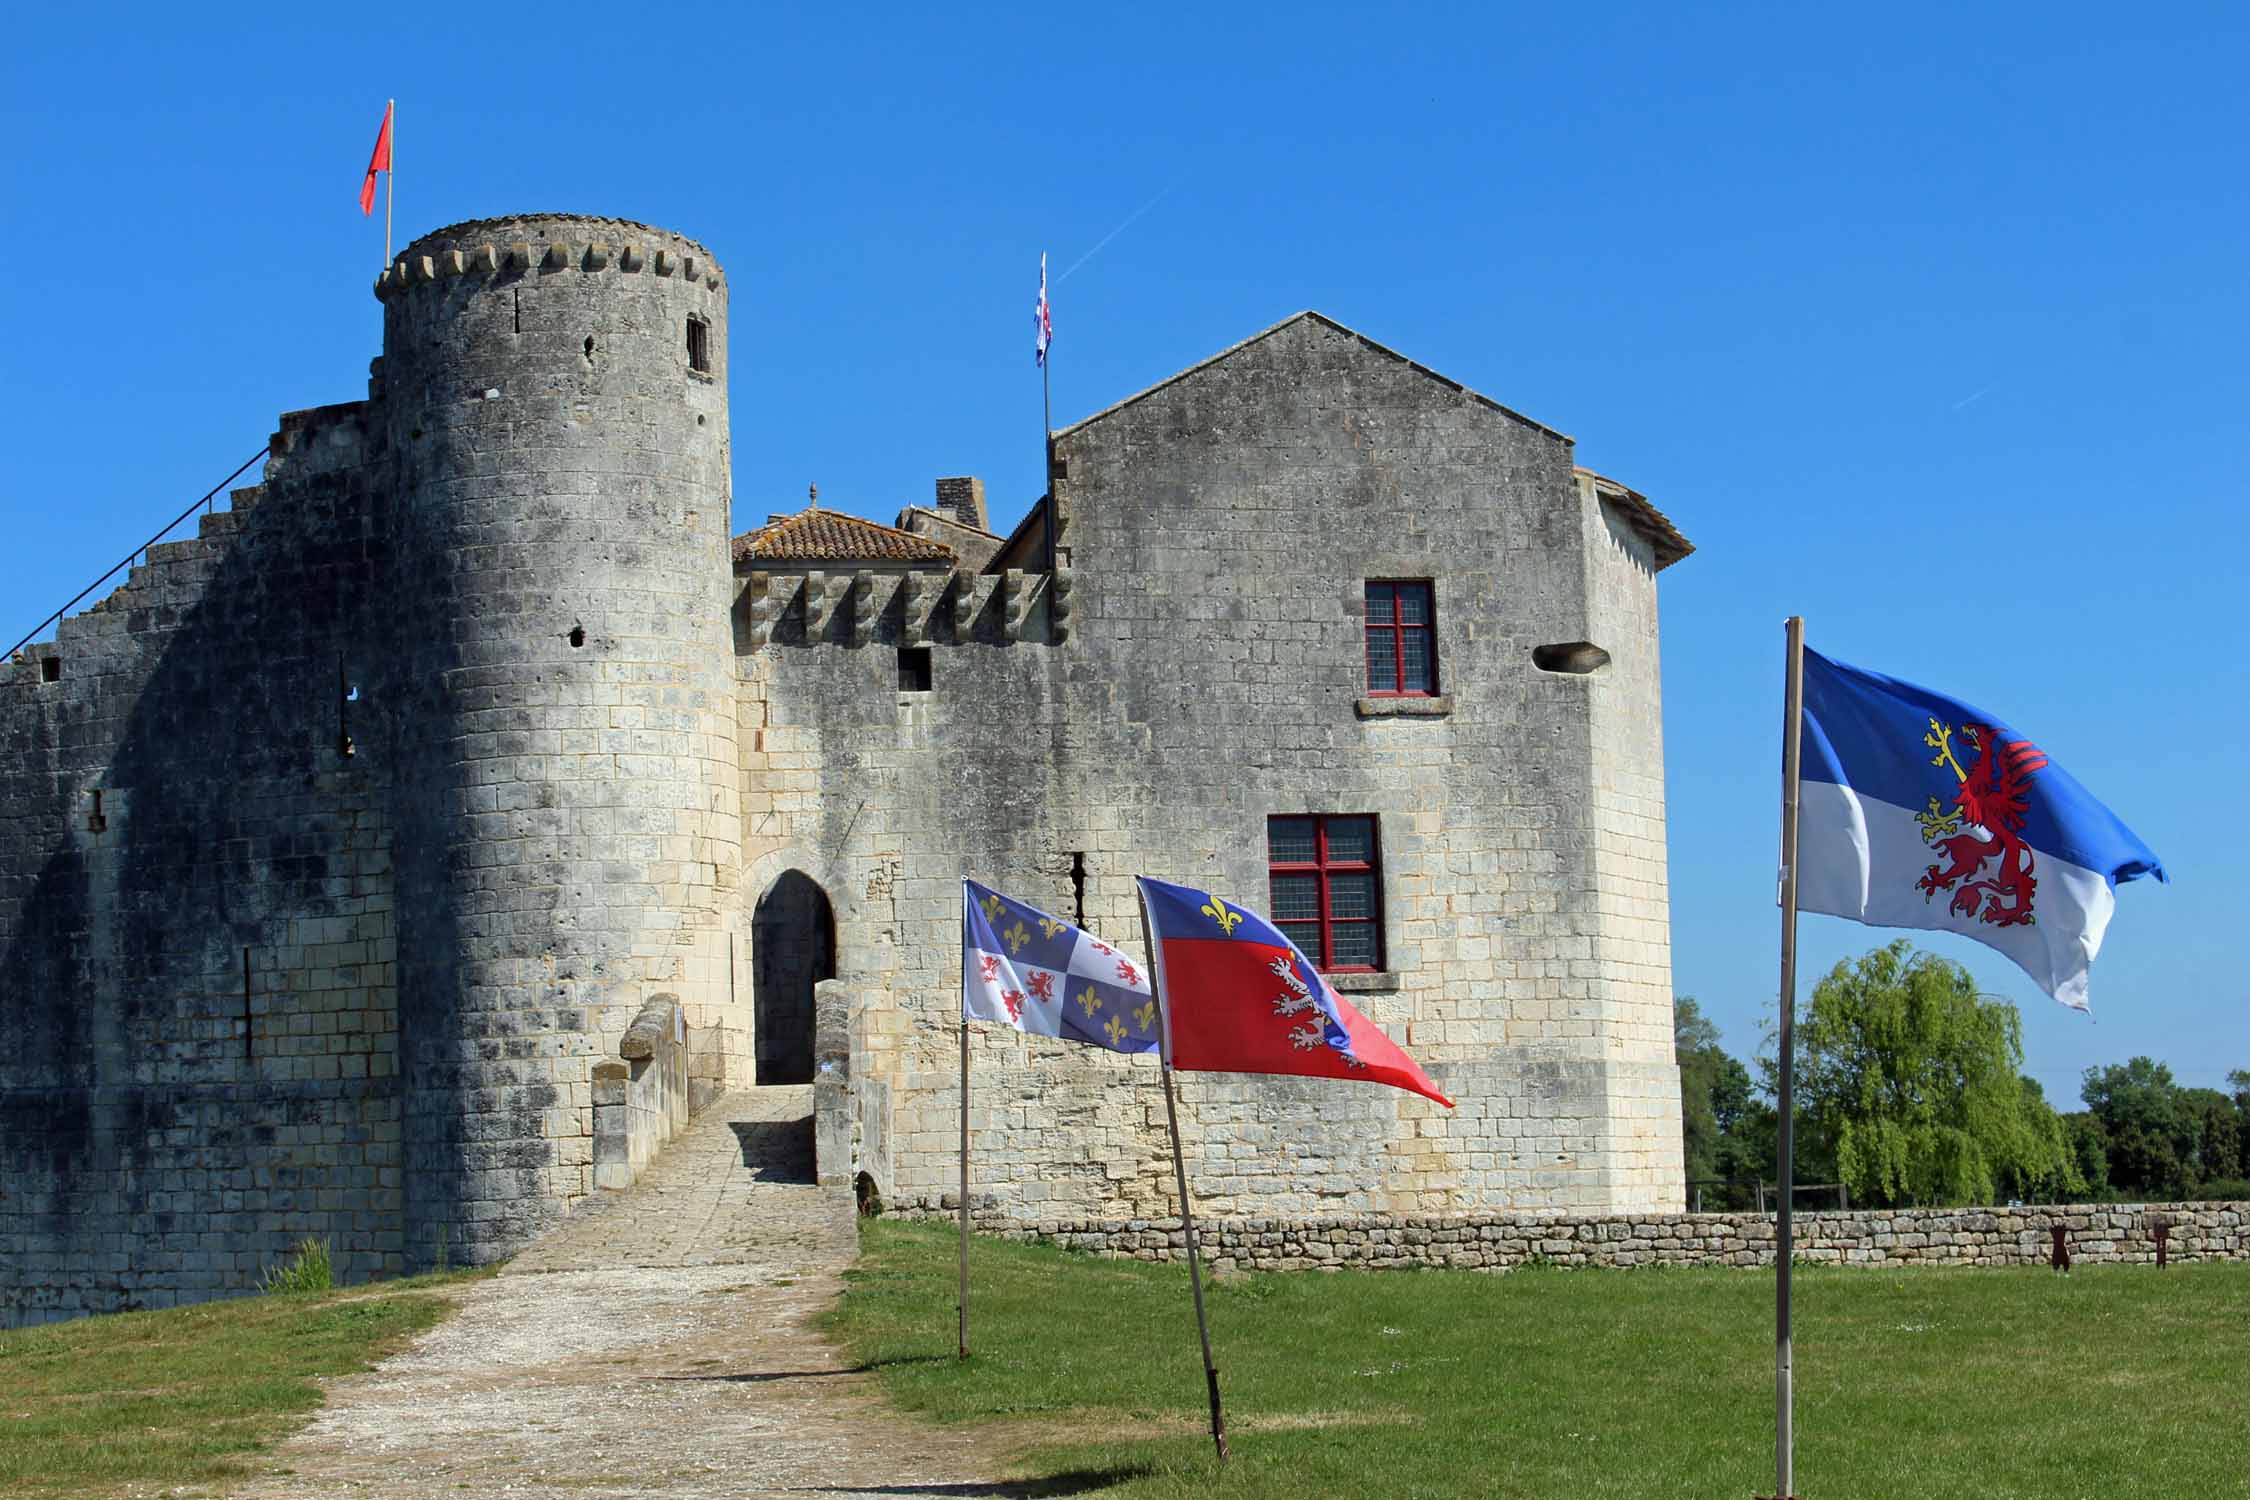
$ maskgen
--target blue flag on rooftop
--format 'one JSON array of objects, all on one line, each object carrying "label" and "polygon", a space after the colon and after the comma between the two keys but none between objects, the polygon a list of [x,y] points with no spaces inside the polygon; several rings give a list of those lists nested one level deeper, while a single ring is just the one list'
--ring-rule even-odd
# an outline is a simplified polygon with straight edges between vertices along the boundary
[{"label": "blue flag on rooftop", "polygon": [[1830,660],[1805,649],[1799,827],[1799,908],[1884,926],[1951,931],[1987,944],[2014,960],[2058,1002],[2087,1011],[2087,975],[2115,906],[2115,885],[2147,875],[2167,879],[2157,856],[2117,817],[2028,739],[1978,708],[1906,682]]},{"label": "blue flag on rooftop", "polygon": [[1158,1051],[1158,1016],[1146,967],[1137,959],[1069,923],[977,883],[965,880],[963,916],[963,1018],[996,1022],[1027,1033],[1085,1043],[1127,1053]]}]

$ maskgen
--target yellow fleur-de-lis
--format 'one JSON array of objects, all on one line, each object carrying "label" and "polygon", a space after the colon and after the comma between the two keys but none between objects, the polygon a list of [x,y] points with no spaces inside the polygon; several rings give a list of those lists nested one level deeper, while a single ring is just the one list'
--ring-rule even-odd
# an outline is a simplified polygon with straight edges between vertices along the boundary
[{"label": "yellow fleur-de-lis", "polygon": [[1213,896],[1210,902],[1201,907],[1202,912],[1213,919],[1221,928],[1225,935],[1231,937],[1233,930],[1243,919],[1240,913],[1230,910],[1220,897]]},{"label": "yellow fleur-de-lis", "polygon": [[1089,1019],[1102,1007],[1102,999],[1093,987],[1087,986],[1076,999]]},{"label": "yellow fleur-de-lis", "polygon": [[984,901],[979,903],[987,917],[988,921],[996,922],[1004,909],[1004,904],[997,894],[988,896]]},{"label": "yellow fleur-de-lis", "polygon": [[1038,924],[1045,933],[1050,940],[1070,925],[1050,916],[1043,916],[1038,919]]},{"label": "yellow fleur-de-lis", "polygon": [[1122,1018],[1113,1016],[1103,1028],[1113,1047],[1119,1045],[1128,1029]]},{"label": "yellow fleur-de-lis", "polygon": [[1020,919],[999,935],[1008,945],[1012,956],[1017,953],[1032,940],[1030,934]]},{"label": "yellow fleur-de-lis", "polygon": [[1133,1013],[1135,1024],[1142,1031],[1151,1030],[1156,1013],[1156,1004],[1151,1000],[1140,1007]]}]

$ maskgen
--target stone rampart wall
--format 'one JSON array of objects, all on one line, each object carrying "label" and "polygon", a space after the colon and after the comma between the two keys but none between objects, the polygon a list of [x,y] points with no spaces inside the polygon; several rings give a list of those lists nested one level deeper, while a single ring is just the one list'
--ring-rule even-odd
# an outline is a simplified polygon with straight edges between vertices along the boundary
[{"label": "stone rampart wall", "polygon": [[[1474,1215],[1456,1216],[1358,1216],[1312,1219],[1198,1219],[1198,1231],[1205,1262],[1220,1270],[1447,1268],[1504,1271],[1538,1263],[1564,1267],[1756,1266],[1772,1264],[1775,1229],[1771,1216],[1743,1213],[1636,1216]],[[2054,1226],[2061,1225],[2073,1263],[2155,1263],[2157,1226],[2166,1225],[2169,1260],[2250,1260],[2250,1202],[1799,1212],[1794,1221],[1799,1263],[1869,1266],[1926,1265],[2024,1266],[2049,1264]],[[1179,1219],[1025,1222],[981,1206],[972,1217],[978,1231],[1020,1241],[1042,1240],[1087,1253],[1152,1261],[1184,1259],[1184,1236]],[[910,1210],[905,1217],[946,1217],[949,1210]]]},{"label": "stone rampart wall", "polygon": [[0,1109],[0,1325],[179,1302],[248,1289],[304,1237],[326,1239],[341,1281],[403,1270],[400,1055],[390,740],[395,706],[378,633],[363,628],[386,554],[378,502],[387,473],[380,443],[357,402],[284,415],[260,485],[235,492],[232,509],[203,517],[194,536],[151,546],[120,588],[0,669]]}]

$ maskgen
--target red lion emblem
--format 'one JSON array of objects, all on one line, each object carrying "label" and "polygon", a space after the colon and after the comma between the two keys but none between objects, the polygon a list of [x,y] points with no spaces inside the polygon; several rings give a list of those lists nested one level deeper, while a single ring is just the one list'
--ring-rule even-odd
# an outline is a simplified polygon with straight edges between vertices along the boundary
[{"label": "red lion emblem", "polygon": [[[2048,764],[2048,758],[2027,740],[2003,739],[1993,726],[1966,722],[1957,730],[1964,747],[1979,753],[1966,767],[1953,755],[1953,729],[1932,718],[1924,743],[1938,752],[1930,764],[1951,768],[1959,785],[1948,811],[1934,795],[1916,819],[1930,848],[1951,862],[1944,867],[1933,862],[1915,882],[1927,900],[1940,891],[1951,891],[1950,913],[1998,926],[2032,925],[2037,884],[2034,853],[2022,839],[2030,777]],[[1998,868],[1987,876],[1986,867],[1996,859]]]}]

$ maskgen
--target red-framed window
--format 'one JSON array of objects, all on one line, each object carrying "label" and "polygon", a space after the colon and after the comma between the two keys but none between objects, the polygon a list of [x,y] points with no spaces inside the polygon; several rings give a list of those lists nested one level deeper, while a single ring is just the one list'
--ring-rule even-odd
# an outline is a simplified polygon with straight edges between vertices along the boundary
[{"label": "red-framed window", "polygon": [[1385,580],[1365,583],[1367,680],[1369,696],[1430,696],[1437,692],[1437,665],[1434,632],[1434,595],[1431,581]]},{"label": "red-framed window", "polygon": [[1377,819],[1370,815],[1285,815],[1270,817],[1268,823],[1270,908],[1275,925],[1326,971],[1379,971],[1383,963]]}]

